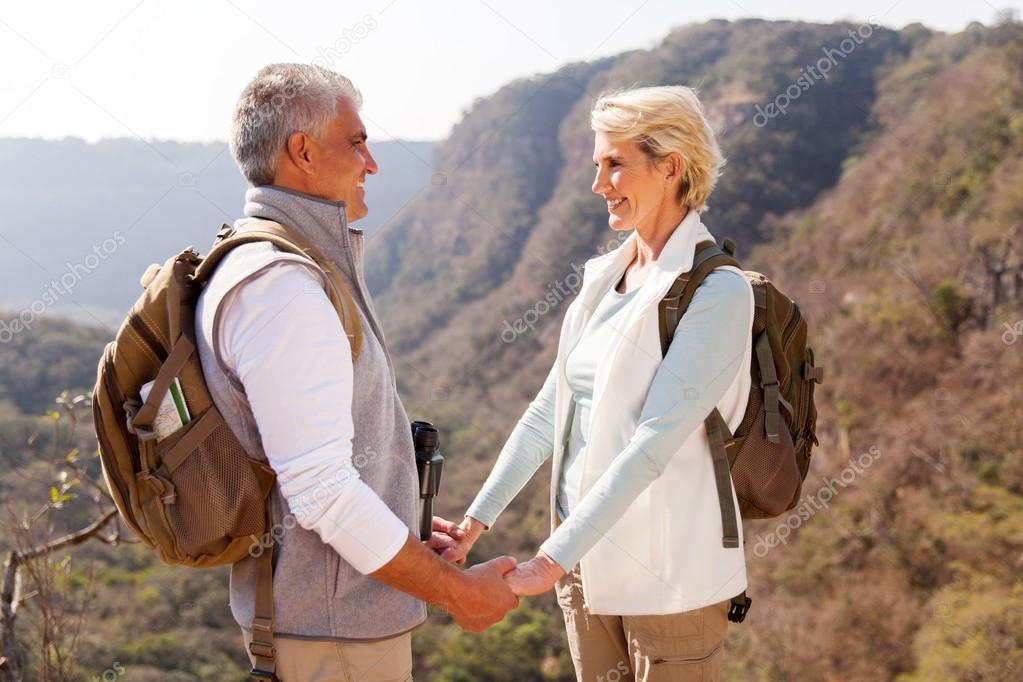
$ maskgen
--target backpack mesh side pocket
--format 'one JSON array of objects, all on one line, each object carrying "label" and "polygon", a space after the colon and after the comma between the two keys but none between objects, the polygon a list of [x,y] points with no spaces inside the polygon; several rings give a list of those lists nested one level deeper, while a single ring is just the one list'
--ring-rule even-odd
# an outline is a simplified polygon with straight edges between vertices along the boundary
[{"label": "backpack mesh side pocket", "polygon": [[167,521],[180,553],[193,557],[217,555],[223,563],[232,563],[244,557],[246,551],[231,551],[232,546],[240,547],[238,540],[261,535],[266,527],[265,502],[269,488],[259,475],[260,463],[250,458],[215,407],[210,407],[203,415],[185,427],[183,434],[169,443],[159,445],[156,450],[157,474],[171,486],[171,494],[165,497]]}]

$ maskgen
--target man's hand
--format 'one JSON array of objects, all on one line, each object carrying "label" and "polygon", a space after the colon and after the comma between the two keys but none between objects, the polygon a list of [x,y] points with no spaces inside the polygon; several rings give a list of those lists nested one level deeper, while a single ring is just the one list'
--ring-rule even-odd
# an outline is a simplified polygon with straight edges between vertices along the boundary
[{"label": "man's hand", "polygon": [[516,567],[515,559],[506,555],[463,571],[442,560],[432,551],[410,533],[404,545],[392,559],[370,575],[384,583],[448,611],[460,626],[472,632],[480,632],[503,618],[506,613],[517,605],[518,600],[504,580],[504,575]]},{"label": "man's hand", "polygon": [[426,544],[439,555],[441,559],[461,565],[465,563],[467,555],[486,527],[480,521],[468,516],[459,524],[455,524],[440,517],[434,516],[432,523],[433,534]]},{"label": "man's hand", "polygon": [[544,593],[553,588],[555,584],[566,572],[560,565],[543,552],[539,552],[534,558],[520,564],[512,571],[505,576],[505,580],[513,592],[519,596],[532,596]]},{"label": "man's hand", "polygon": [[463,583],[453,591],[450,602],[437,604],[451,614],[460,627],[471,632],[480,632],[503,619],[506,613],[517,606],[518,600],[505,581],[504,575],[516,568],[515,558],[508,556],[502,556],[482,564],[475,565],[461,573]]}]

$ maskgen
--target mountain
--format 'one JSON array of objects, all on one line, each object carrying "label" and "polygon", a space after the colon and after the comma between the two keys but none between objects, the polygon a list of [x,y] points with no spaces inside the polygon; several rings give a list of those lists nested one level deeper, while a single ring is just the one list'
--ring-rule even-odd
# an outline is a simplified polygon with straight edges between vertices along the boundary
[{"label": "mountain", "polygon": [[[735,237],[744,266],[765,273],[796,300],[810,323],[811,342],[826,373],[817,395],[819,440],[801,502],[790,515],[745,525],[753,607],[744,625],[730,628],[724,680],[805,682],[1018,680],[1023,658],[1023,202],[1023,27],[1010,20],[946,35],[915,24],[897,31],[868,25],[718,20],[674,30],[660,45],[514,82],[474,105],[434,154],[422,191],[373,234],[368,246],[368,276],[397,367],[401,391],[413,418],[429,418],[441,425],[446,466],[437,507],[448,518],[460,517],[553,360],[560,323],[585,259],[616,244],[602,201],[592,195],[588,109],[599,92],[643,83],[697,85],[730,162],[703,220],[718,237]],[[139,679],[240,679],[244,663],[226,605],[224,581],[158,566],[141,550],[88,545],[75,555],[80,584],[92,569],[103,611],[82,642],[82,679],[117,662]],[[416,677],[447,682],[573,679],[557,606],[548,595],[530,601],[485,636],[463,634],[440,613],[415,635]],[[72,368],[101,343],[104,330],[52,323],[0,349],[0,458],[21,462],[7,443],[26,428],[19,411],[35,410],[62,383],[84,381]],[[505,552],[527,557],[547,535],[546,472],[532,482],[473,551],[471,563]],[[4,500],[27,500],[30,477],[17,465],[0,472]]]},{"label": "mountain", "polygon": [[[602,202],[590,193],[592,137],[586,115],[597,93],[642,82],[697,85],[729,160],[704,221],[716,235],[736,238],[745,266],[768,274],[803,306],[826,381],[818,395],[820,440],[802,505],[781,520],[747,524],[753,611],[746,625],[732,630],[728,680],[1018,680],[1023,556],[1023,441],[1020,436],[1023,315],[1023,31],[1017,22],[946,35],[915,25],[904,29],[749,20],[683,27],[654,48],[510,84],[472,109],[435,152],[439,182],[376,238],[370,258],[371,278],[411,410],[419,418],[433,418],[445,427],[448,468],[441,508],[457,519],[476,492],[513,424],[540,386],[554,356],[560,322],[571,296],[561,294],[587,258],[615,245]],[[547,536],[545,474],[523,492],[480,547],[478,558],[513,549],[525,557]],[[838,62],[827,77],[790,91],[828,53]],[[763,115],[791,92],[785,115]]]},{"label": "mountain", "polygon": [[[151,262],[162,261],[191,244],[205,252],[222,222],[232,222],[240,215],[246,185],[224,143],[204,144],[118,139],[89,143],[76,139],[54,140],[0,138],[0,204],[5,208],[0,233],[4,246],[0,251],[4,285],[0,293],[0,308],[18,310],[36,305],[37,314],[60,315],[115,327],[138,295],[137,279]],[[387,141],[371,145],[382,171],[366,183],[371,214],[358,225],[370,235],[391,219],[429,182],[433,142]]]},{"label": "mountain", "polygon": [[[563,305],[538,321],[536,330],[508,345],[499,341],[505,324],[530,311],[551,285],[558,283],[612,237],[602,204],[590,193],[592,136],[588,124],[588,110],[599,92],[640,83],[684,83],[698,86],[730,162],[714,195],[706,222],[747,249],[765,238],[764,229],[772,217],[808,205],[838,179],[843,163],[868,130],[878,78],[885,64],[905,59],[915,43],[929,34],[922,28],[898,32],[878,28],[828,77],[803,94],[784,115],[763,126],[754,125],[755,106],[776,98],[804,65],[818,60],[822,46],[838,45],[852,25],[830,26],[751,20],[732,24],[720,21],[678,29],[658,47],[591,64],[574,64],[550,75],[513,83],[473,108],[436,151],[435,181],[413,206],[380,232],[369,249],[369,281],[389,317],[389,342],[413,365],[427,365],[452,386],[495,386],[518,374],[539,353],[538,366],[545,365]],[[476,359],[472,367],[464,366],[466,356]]]},{"label": "mountain", "polygon": [[[742,254],[770,237],[770,224],[780,216],[811,204],[838,181],[844,163],[876,126],[871,116],[880,78],[890,65],[900,63],[934,34],[918,25],[899,32],[867,26],[870,34],[833,69],[793,102],[785,114],[758,126],[755,113],[798,79],[803,66],[815,63],[861,26],[747,20],[734,23],[715,21],[674,30],[658,47],[592,63],[570,65],[552,74],[514,82],[475,106],[435,150],[435,181],[410,208],[380,232],[368,249],[368,279],[384,315],[389,343],[398,358],[400,383],[414,408],[448,426],[450,451],[478,466],[453,468],[453,486],[473,488],[527,402],[536,392],[552,361],[561,319],[570,298],[560,294],[588,258],[615,245],[603,203],[592,194],[592,139],[587,113],[600,92],[644,83],[696,85],[729,160],[704,221],[715,234],[735,238]],[[539,508],[545,498],[538,482],[530,497]],[[525,334],[508,333],[511,324],[529,324]]]}]

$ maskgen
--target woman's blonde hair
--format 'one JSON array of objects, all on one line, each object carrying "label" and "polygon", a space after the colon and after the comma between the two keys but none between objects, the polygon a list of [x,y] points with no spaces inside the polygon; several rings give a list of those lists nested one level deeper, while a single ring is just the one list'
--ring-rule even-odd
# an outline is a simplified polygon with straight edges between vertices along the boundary
[{"label": "woman's blonde hair", "polygon": [[704,114],[703,107],[692,88],[678,86],[663,86],[638,88],[607,93],[598,98],[591,112],[591,128],[617,139],[632,141],[652,160],[658,160],[675,151],[682,156],[684,167],[677,195],[680,205],[697,210],[704,210],[725,162],[713,131]]}]

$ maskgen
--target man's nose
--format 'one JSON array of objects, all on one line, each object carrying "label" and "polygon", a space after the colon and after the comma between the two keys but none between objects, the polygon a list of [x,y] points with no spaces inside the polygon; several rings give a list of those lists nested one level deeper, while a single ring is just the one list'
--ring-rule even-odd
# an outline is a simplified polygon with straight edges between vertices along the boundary
[{"label": "man's nose", "polygon": [[377,173],[379,169],[378,165],[371,153],[367,149],[365,153],[364,165],[367,173],[372,175]]}]

